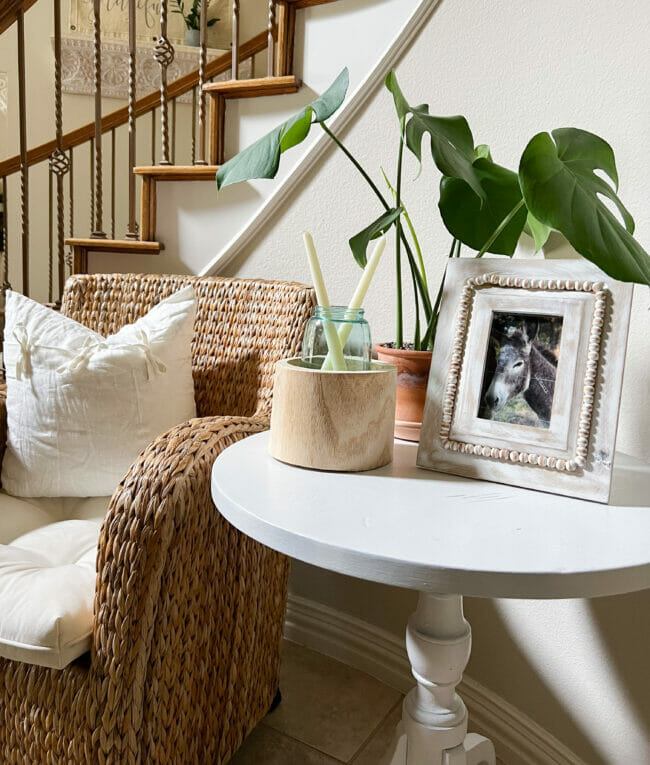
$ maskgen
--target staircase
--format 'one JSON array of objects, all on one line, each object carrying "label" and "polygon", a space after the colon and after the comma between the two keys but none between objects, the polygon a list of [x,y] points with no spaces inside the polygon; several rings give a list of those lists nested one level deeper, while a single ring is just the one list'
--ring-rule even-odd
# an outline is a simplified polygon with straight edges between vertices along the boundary
[{"label": "staircase", "polygon": [[[136,19],[137,0],[128,0],[128,104],[106,113],[102,87],[102,1],[89,0],[93,7],[94,121],[68,132],[63,133],[62,48],[61,0],[53,0],[54,110],[54,138],[30,149],[27,142],[27,125],[32,112],[26,98],[26,55],[25,12],[38,0],[10,0],[0,12],[0,34],[16,34],[20,153],[0,160],[0,195],[4,204],[0,235],[3,283],[30,295],[30,273],[48,266],[48,303],[57,305],[68,273],[88,273],[90,253],[121,253],[156,256],[165,246],[156,237],[157,185],[166,182],[214,181],[218,168],[225,160],[224,140],[229,101],[297,93],[302,83],[293,73],[296,15],[300,9],[332,2],[336,0],[268,0],[264,30],[240,44],[240,28],[247,1],[232,0],[232,50],[208,61],[207,21],[209,0],[201,0],[200,42],[196,52],[197,68],[168,82],[168,73],[176,52],[168,36],[170,0],[161,0],[159,35],[151,53],[160,70],[160,89],[136,97],[136,68],[137,64]],[[46,162],[49,181],[49,249],[47,262],[30,250],[30,168]],[[177,133],[177,103],[191,95],[191,163],[175,164]],[[121,181],[128,189],[128,219],[124,236],[116,236],[116,191],[120,181],[119,167],[129,175]],[[149,165],[136,164],[136,135],[144,128],[151,131],[150,146],[153,161]],[[90,221],[84,236],[78,235],[75,197],[85,193],[90,197]],[[20,269],[16,268],[16,256],[10,271],[8,220],[20,222]],[[74,163],[80,151],[88,152],[91,179],[79,177]],[[128,130],[128,157],[120,161],[116,131],[124,125]],[[8,180],[13,175],[20,180],[19,192],[10,196]],[[139,217],[136,196],[136,178],[140,179]],[[110,187],[110,197],[105,210],[105,187]],[[265,68],[264,76],[254,76],[255,68]],[[239,77],[245,67],[252,76]],[[110,139],[110,152],[106,145],[106,133]],[[109,234],[104,230],[109,217]]]}]

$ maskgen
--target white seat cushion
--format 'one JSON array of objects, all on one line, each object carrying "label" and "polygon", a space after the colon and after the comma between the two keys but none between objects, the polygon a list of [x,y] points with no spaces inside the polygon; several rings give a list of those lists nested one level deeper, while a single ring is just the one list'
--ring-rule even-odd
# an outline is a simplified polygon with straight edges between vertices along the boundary
[{"label": "white seat cushion", "polygon": [[31,499],[14,498],[0,491],[0,657],[61,669],[90,648],[96,575],[95,567],[98,536],[110,497],[87,498]]},{"label": "white seat cushion", "polygon": [[158,435],[195,416],[191,345],[197,296],[190,285],[158,303],[146,315],[106,339],[77,322],[12,291],[7,290],[4,344],[4,359],[6,367],[8,437],[2,468],[2,487],[16,497],[46,497],[104,495],[112,493],[140,452]]}]

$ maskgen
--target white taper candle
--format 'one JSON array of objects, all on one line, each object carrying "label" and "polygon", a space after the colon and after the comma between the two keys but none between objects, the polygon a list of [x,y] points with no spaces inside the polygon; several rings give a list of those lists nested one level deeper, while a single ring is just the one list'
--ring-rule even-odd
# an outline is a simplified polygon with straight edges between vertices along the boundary
[{"label": "white taper candle", "polygon": [[[381,237],[377,243],[373,252],[365,267],[360,280],[348,306],[348,310],[357,310],[361,308],[370,284],[386,246],[386,241],[385,237]],[[344,324],[339,331],[340,348],[344,348],[352,329],[351,324]],[[333,359],[329,353],[323,364],[323,369],[328,369],[333,368]]]},{"label": "white taper candle", "polygon": [[[318,304],[324,308],[330,308],[330,303],[312,236],[309,232],[303,232],[303,238],[308,258],[312,279],[316,293]],[[326,358],[331,358],[331,368],[336,371],[346,371],[346,364],[338,334],[333,323],[326,320],[323,324],[329,352]]]}]

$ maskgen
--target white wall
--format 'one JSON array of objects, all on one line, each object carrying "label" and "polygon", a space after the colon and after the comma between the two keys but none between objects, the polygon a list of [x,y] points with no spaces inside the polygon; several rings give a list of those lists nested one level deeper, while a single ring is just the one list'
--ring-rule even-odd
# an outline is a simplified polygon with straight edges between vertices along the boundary
[{"label": "white wall", "polygon": [[[650,5],[610,0],[548,0],[544,2],[444,0],[397,68],[402,87],[413,102],[429,101],[435,114],[465,113],[478,141],[489,142],[496,160],[515,168],[526,141],[538,131],[572,124],[605,136],[614,147],[618,161],[621,195],[636,218],[638,239],[650,248],[650,168],[645,149],[650,143],[650,51]],[[537,602],[469,601],[466,610],[475,630],[475,649],[467,672],[532,716],[592,765],[638,765],[647,761],[650,700],[647,681],[648,609],[648,593],[590,601]],[[379,212],[371,195],[344,158],[333,150],[291,197],[275,220],[225,270],[225,274],[309,280],[299,237],[305,227],[313,231],[335,301],[346,302],[358,275],[347,248],[347,239]],[[413,593],[373,585],[295,564],[292,591],[356,615],[399,634],[414,603]],[[637,287],[626,370],[618,447],[647,460],[650,456],[648,320],[648,289]],[[394,169],[396,142],[395,120],[389,95],[381,88],[344,139],[377,178],[379,165]],[[441,276],[449,241],[436,212],[438,178],[428,161],[422,178],[406,184],[405,198],[421,235],[432,282]],[[393,299],[391,258],[385,258],[366,306],[376,340],[393,339]],[[364,45],[385,30],[367,24],[357,32]],[[344,0],[329,7],[333,15],[366,3]],[[546,255],[570,254],[563,247]],[[411,162],[406,177],[416,174]]]}]

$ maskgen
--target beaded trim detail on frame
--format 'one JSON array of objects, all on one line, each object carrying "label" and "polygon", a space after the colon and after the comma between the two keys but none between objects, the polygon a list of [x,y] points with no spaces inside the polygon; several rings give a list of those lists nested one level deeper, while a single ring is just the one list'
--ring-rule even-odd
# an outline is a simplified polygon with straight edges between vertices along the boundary
[{"label": "beaded trim detail on frame", "polygon": [[[533,279],[486,273],[466,280],[462,291],[457,314],[457,324],[453,342],[451,359],[444,394],[440,432],[443,448],[451,451],[508,462],[573,473],[586,466],[596,386],[602,334],[609,291],[602,282],[556,279]],[[595,301],[588,341],[587,362],[583,384],[581,404],[574,457],[567,459],[536,453],[455,440],[449,437],[456,404],[456,398],[465,349],[471,309],[477,290],[485,287],[517,288],[527,290],[590,292],[594,294]]]}]

